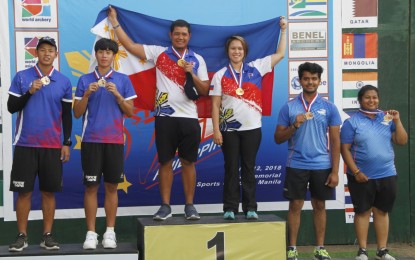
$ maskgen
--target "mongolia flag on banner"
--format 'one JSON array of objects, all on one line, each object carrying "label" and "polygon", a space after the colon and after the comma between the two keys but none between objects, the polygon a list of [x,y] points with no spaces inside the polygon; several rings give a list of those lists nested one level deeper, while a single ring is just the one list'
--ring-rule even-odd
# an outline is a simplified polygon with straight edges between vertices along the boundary
[{"label": "mongolia flag on banner", "polygon": [[350,33],[344,33],[342,36],[342,57],[343,69],[377,69],[378,64],[377,60],[378,56],[378,38],[377,33],[354,34]]},{"label": "mongolia flag on banner", "polygon": [[[229,63],[224,45],[228,37],[234,35],[241,35],[246,39],[250,47],[246,61],[247,62],[270,55],[276,51],[280,32],[279,17],[269,20],[253,24],[234,26],[215,26],[191,24],[191,38],[188,47],[199,54],[205,59],[210,77],[217,71]],[[146,110],[154,110],[156,81],[154,63],[146,60],[142,60],[121,48],[115,60],[114,69],[130,76],[138,97],[135,101],[135,107]],[[171,21],[153,17],[116,7],[118,20],[124,30],[134,42],[148,45],[171,46],[169,35]],[[99,38],[107,38],[116,39],[115,32],[107,18],[107,12],[108,8],[104,8],[98,15],[94,26],[91,31]],[[265,75],[262,82],[263,110],[263,115],[271,115],[273,81],[274,73],[272,72]],[[199,117],[210,117],[210,97],[203,97],[198,100],[198,107]],[[90,72],[96,64],[92,54]]]}]

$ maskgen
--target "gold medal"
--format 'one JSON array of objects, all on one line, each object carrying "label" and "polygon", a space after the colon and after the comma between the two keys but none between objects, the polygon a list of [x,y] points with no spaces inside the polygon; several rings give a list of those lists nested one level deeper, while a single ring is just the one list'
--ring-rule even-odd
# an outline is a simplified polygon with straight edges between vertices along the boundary
[{"label": "gold medal", "polygon": [[314,116],[312,112],[306,112],[304,115],[306,119],[306,120],[310,120],[313,119]]},{"label": "gold medal", "polygon": [[244,90],[242,88],[238,88],[235,90],[236,94],[240,96],[244,94]]},{"label": "gold medal", "polygon": [[98,81],[98,85],[101,87],[105,87],[106,83],[107,83],[105,79],[104,78],[100,78]]},{"label": "gold medal", "polygon": [[393,116],[388,113],[387,112],[384,116],[383,120],[386,122],[389,122],[393,120]]},{"label": "gold medal", "polygon": [[50,84],[50,80],[48,76],[45,76],[41,78],[41,81],[44,86],[45,84],[45,86]]},{"label": "gold medal", "polygon": [[179,59],[177,62],[177,63],[180,67],[184,67],[186,62],[184,59]]}]

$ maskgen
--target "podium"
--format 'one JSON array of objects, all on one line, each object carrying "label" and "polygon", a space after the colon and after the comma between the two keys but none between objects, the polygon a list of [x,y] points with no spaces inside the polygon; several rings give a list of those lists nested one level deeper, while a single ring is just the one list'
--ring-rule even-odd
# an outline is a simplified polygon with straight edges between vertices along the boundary
[{"label": "podium", "polygon": [[259,220],[247,220],[242,216],[238,215],[237,220],[225,220],[220,216],[204,216],[199,220],[187,220],[182,216],[178,216],[162,221],[155,221],[151,218],[138,218],[138,235],[137,240],[140,260],[176,259],[180,260],[187,259],[233,260],[234,259],[270,259],[280,260],[286,258],[286,225],[285,221],[274,215],[260,215]]}]

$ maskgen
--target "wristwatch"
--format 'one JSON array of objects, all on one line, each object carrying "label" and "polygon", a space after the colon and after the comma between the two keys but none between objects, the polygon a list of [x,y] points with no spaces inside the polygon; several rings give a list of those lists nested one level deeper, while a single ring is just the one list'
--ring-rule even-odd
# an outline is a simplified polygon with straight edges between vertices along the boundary
[{"label": "wristwatch", "polygon": [[64,146],[71,146],[72,144],[72,142],[69,138],[67,141],[66,139],[63,143]]}]

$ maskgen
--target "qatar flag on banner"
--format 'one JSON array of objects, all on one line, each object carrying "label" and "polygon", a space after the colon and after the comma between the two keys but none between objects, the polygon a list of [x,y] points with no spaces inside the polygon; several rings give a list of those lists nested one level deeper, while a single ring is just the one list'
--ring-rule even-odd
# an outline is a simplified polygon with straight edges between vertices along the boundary
[{"label": "qatar flag on banner", "polygon": [[[228,60],[224,46],[228,37],[232,35],[241,35],[246,39],[249,45],[249,50],[246,62],[267,56],[275,52],[277,47],[280,29],[279,24],[279,17],[269,20],[253,24],[233,26],[216,26],[191,24],[191,38],[188,47],[199,54],[205,59],[210,77],[217,71],[228,64]],[[126,51],[124,48],[120,48],[113,65],[114,69],[129,76],[133,84],[138,97],[135,101],[135,107],[148,110],[154,110],[156,80],[154,62],[142,60]],[[171,45],[169,34],[170,26],[172,21],[153,17],[116,7],[119,23],[133,41],[142,44],[163,46],[167,47]],[[115,32],[107,18],[108,6],[99,13],[94,26],[91,31],[99,38],[107,38],[116,39]],[[263,115],[271,115],[273,80],[275,73],[271,72],[264,76],[262,84],[263,108]],[[203,97],[197,100],[199,117],[210,117],[210,97]],[[96,64],[94,54],[92,56],[90,71],[92,71]]]}]

